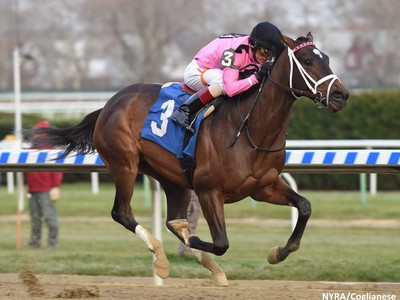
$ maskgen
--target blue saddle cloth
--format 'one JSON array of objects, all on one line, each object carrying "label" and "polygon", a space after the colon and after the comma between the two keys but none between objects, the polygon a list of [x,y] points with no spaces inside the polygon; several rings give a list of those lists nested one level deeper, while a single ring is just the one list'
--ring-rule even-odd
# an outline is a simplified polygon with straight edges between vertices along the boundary
[{"label": "blue saddle cloth", "polygon": [[170,118],[173,112],[184,102],[191,96],[183,90],[180,83],[165,84],[161,89],[157,100],[150,110],[141,133],[141,137],[156,143],[157,144],[176,155],[176,157],[180,158],[187,156],[194,158],[198,130],[205,110],[200,113],[194,124],[195,134],[191,137],[187,146],[183,150],[183,141],[186,131],[182,126],[176,123]]}]

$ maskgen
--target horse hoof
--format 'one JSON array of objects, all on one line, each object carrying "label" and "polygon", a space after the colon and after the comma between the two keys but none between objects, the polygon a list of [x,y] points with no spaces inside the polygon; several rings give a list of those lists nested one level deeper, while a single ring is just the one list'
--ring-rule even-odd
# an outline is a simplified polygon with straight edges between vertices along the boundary
[{"label": "horse hoof", "polygon": [[279,248],[280,247],[276,246],[271,249],[268,255],[268,262],[271,264],[276,264],[280,262],[282,262],[281,261],[278,256]]},{"label": "horse hoof", "polygon": [[169,274],[169,263],[167,258],[162,248],[158,247],[157,251],[155,253],[155,258],[153,264],[154,271],[160,278],[164,279],[168,278]]},{"label": "horse hoof", "polygon": [[210,279],[213,285],[225,287],[229,286],[229,284],[227,279],[225,273],[215,273],[210,276]]},{"label": "horse hoof", "polygon": [[164,279],[168,278],[169,274],[169,265],[168,261],[161,262],[157,259],[156,259],[153,264],[154,271],[156,275],[163,279]]}]

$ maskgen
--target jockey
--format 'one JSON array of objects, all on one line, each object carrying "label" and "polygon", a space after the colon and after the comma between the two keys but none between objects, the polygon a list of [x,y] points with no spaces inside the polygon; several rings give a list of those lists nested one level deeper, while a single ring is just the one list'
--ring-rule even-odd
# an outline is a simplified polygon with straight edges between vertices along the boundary
[{"label": "jockey", "polygon": [[180,124],[192,133],[191,123],[195,114],[203,107],[219,96],[224,95],[232,97],[245,91],[254,85],[258,84],[271,68],[274,61],[281,53],[285,47],[281,39],[281,35],[279,29],[269,22],[263,22],[256,25],[253,29],[250,35],[230,34],[223,35],[209,43],[198,52],[186,68],[184,72],[184,81],[187,86],[196,92],[175,111],[170,118]]}]

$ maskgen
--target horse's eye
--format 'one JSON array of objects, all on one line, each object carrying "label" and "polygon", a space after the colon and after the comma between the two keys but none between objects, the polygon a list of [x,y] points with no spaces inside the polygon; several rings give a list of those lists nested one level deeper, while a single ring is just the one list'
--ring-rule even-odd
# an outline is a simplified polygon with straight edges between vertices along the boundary
[{"label": "horse's eye", "polygon": [[307,66],[311,66],[312,65],[312,61],[309,59],[307,59],[302,62]]}]

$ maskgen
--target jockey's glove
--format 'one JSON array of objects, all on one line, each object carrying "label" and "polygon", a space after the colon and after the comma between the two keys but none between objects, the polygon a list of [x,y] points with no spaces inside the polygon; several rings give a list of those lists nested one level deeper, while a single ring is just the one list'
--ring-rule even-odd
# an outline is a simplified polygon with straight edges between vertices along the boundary
[{"label": "jockey's glove", "polygon": [[258,81],[259,82],[261,82],[263,78],[267,75],[268,71],[272,69],[273,63],[272,61],[266,61],[261,67],[259,71],[255,74]]}]

